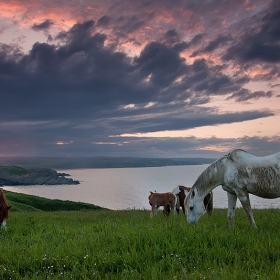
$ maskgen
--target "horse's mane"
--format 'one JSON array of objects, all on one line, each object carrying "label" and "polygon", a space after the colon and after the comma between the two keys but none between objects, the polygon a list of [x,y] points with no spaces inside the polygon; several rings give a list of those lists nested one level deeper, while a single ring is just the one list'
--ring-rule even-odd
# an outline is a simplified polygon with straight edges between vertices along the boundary
[{"label": "horse's mane", "polygon": [[220,169],[223,164],[224,166],[224,160],[226,159],[232,161],[234,161],[234,157],[236,153],[243,152],[247,153],[247,152],[241,149],[236,149],[234,150],[228,154],[225,155],[215,161],[206,168],[199,176],[193,185],[192,190],[195,186],[196,187],[199,194],[203,193],[209,185],[209,183],[208,185],[210,179],[213,174],[213,171],[216,167],[216,169]]},{"label": "horse's mane", "polygon": [[241,152],[244,153],[249,153],[241,149],[236,149],[234,150],[228,154],[226,155],[227,159],[228,159],[234,162],[235,160],[235,158],[236,154]]},{"label": "horse's mane", "polygon": [[206,168],[199,176],[193,185],[192,190],[195,186],[200,196],[203,192],[204,192],[209,185],[209,183],[208,185],[210,179],[213,174],[213,170],[216,168],[219,169],[219,168],[223,163],[225,159],[227,159],[230,154],[227,154],[220,158],[215,161]]}]

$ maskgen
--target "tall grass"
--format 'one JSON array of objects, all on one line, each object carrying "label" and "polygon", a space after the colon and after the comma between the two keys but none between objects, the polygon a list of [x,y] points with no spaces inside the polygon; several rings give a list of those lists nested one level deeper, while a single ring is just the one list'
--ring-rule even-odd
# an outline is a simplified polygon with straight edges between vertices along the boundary
[{"label": "tall grass", "polygon": [[226,210],[215,209],[211,217],[203,216],[197,225],[187,226],[184,215],[164,217],[161,212],[157,217],[149,218],[149,211],[141,210],[111,211],[106,210],[96,211],[12,212],[7,224],[8,228],[0,231],[0,279],[175,279],[280,279],[280,240],[279,236],[280,220],[280,210],[254,210],[255,218],[258,226],[257,230],[251,229],[242,209],[237,210],[234,230],[229,230],[227,225]]}]

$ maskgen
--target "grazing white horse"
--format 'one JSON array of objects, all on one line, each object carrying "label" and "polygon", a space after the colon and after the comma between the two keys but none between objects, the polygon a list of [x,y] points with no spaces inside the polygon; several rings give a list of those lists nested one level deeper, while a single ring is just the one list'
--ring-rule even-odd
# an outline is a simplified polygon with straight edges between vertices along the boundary
[{"label": "grazing white horse", "polygon": [[205,209],[203,201],[205,195],[211,191],[216,187],[221,185],[228,195],[228,212],[229,228],[233,227],[237,197],[239,199],[244,209],[250,223],[253,228],[257,227],[255,222],[249,198],[249,193],[264,198],[276,198],[280,197],[280,152],[272,155],[262,157],[258,157],[239,149],[237,149],[215,161],[205,170],[201,174],[197,179],[185,200],[185,207],[187,211],[187,220],[189,224],[197,222],[201,216],[205,213]]}]

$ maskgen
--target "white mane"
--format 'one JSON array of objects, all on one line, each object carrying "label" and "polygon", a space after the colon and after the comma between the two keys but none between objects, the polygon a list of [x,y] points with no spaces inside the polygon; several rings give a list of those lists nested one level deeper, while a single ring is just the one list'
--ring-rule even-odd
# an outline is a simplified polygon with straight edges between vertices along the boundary
[{"label": "white mane", "polygon": [[199,176],[193,185],[192,189],[195,187],[200,195],[206,191],[209,186],[209,181],[211,181],[211,178],[217,174],[217,172],[221,167],[224,163],[225,159],[227,159],[228,155],[226,155],[218,159],[208,166]]}]

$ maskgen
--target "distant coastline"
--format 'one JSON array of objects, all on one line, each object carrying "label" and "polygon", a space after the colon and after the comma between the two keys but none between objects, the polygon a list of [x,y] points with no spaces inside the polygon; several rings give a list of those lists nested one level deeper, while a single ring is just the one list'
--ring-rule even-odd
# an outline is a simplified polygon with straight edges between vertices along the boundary
[{"label": "distant coastline", "polygon": [[65,178],[65,176],[69,176],[69,174],[63,173],[57,173],[55,170],[47,168],[33,168],[27,169],[22,167],[11,165],[11,166],[8,165],[4,166],[0,166],[0,186],[36,185],[74,185],[79,184],[79,181],[74,180],[71,178]]},{"label": "distant coastline", "polygon": [[121,168],[144,167],[154,167],[171,166],[190,165],[194,165],[209,164],[216,160],[212,158],[151,158],[129,157],[76,157],[72,158],[68,157],[0,157],[0,166],[13,165],[20,166],[26,168],[41,168],[64,169],[94,168]]}]

